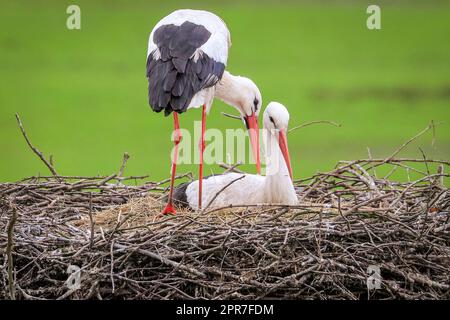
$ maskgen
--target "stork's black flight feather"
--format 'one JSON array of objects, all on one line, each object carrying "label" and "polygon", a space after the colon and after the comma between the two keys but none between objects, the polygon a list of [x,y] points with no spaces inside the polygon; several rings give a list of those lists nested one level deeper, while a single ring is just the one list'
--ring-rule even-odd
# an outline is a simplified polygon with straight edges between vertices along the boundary
[{"label": "stork's black flight feather", "polygon": [[221,79],[225,68],[224,64],[216,61],[203,52],[199,56],[196,62],[193,57],[197,49],[207,42],[212,34],[203,26],[187,21],[179,26],[171,24],[161,26],[153,33],[153,41],[156,45],[159,51],[159,57],[152,51],[147,58],[147,71],[149,103],[153,110],[157,112],[164,110],[167,117],[172,111],[181,113],[186,111],[194,95],[203,89],[213,86]]}]

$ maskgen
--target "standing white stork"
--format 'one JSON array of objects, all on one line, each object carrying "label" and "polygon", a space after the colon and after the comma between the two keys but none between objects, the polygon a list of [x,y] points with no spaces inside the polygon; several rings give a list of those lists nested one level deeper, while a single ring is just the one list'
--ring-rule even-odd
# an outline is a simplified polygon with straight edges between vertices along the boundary
[{"label": "standing white stork", "polygon": [[[267,107],[263,115],[264,127],[264,140],[266,163],[266,176],[237,173],[230,173],[206,177],[203,181],[206,191],[203,196],[203,205],[213,208],[229,206],[275,204],[292,205],[299,204],[292,180],[292,171],[286,136],[288,127],[289,117],[288,111],[281,103],[271,102]],[[199,180],[183,183],[175,189],[174,199],[178,206],[188,206],[195,211],[198,207],[198,196]]]},{"label": "standing white stork", "polygon": [[[258,116],[262,101],[260,92],[256,85],[248,78],[232,75],[225,70],[229,49],[231,45],[230,34],[224,22],[217,16],[207,11],[193,10],[186,9],[173,12],[158,22],[150,34],[147,56],[147,69],[149,104],[156,113],[163,110],[166,116],[173,112],[174,122],[174,155],[172,162],[171,182],[167,205],[162,214],[170,213],[174,214],[175,210],[172,204],[174,182],[178,152],[178,145],[181,140],[181,134],[179,128],[178,113],[182,113],[191,108],[202,107],[202,129],[199,147],[200,151],[199,180],[203,180],[203,154],[205,147],[204,141],[206,126],[206,115],[210,109],[215,96],[238,110],[249,131],[250,140],[258,171],[260,173]],[[198,188],[198,207],[201,208],[202,190],[202,182]]]}]

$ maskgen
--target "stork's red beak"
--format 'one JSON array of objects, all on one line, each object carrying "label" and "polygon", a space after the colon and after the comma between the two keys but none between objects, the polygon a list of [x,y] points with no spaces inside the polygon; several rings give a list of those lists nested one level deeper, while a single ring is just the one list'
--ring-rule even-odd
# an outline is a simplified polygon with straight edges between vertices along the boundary
[{"label": "stork's red beak", "polygon": [[261,172],[260,154],[259,137],[259,131],[257,115],[253,112],[250,116],[246,116],[244,117],[249,134],[250,140],[252,147],[253,155],[256,161],[256,163],[257,173],[260,174]]},{"label": "stork's red beak", "polygon": [[291,178],[291,180],[293,180],[293,176],[290,158],[288,147],[286,134],[284,130],[280,130],[279,133],[279,145],[285,161],[287,167]]}]

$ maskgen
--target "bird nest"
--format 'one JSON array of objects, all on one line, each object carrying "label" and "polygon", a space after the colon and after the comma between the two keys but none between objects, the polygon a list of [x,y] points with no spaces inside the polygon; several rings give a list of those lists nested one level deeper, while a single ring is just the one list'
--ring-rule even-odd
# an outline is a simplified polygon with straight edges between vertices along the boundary
[{"label": "bird nest", "polygon": [[[0,298],[37,299],[109,299],[113,298],[136,299],[281,299],[450,299],[450,197],[443,181],[450,162],[417,159],[391,159],[368,159],[339,163],[334,170],[295,182],[300,204],[296,206],[256,206],[207,209],[202,212],[180,211],[174,216],[159,216],[164,204],[161,200],[168,181],[153,182],[144,177],[123,178],[119,175],[104,177],[32,177],[16,183],[0,183],[0,266]],[[417,179],[398,182],[388,178],[395,170],[406,170],[416,175]],[[381,178],[381,171],[389,172]],[[228,170],[237,170],[234,165]]]}]

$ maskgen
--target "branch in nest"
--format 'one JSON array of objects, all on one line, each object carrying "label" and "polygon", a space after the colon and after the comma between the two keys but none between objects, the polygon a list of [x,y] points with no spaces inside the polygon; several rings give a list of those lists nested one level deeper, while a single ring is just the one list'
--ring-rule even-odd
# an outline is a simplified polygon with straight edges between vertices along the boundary
[{"label": "branch in nest", "polygon": [[119,172],[117,176],[119,178],[121,178],[123,175],[126,165],[127,162],[130,157],[128,153],[126,151],[123,156],[122,164],[120,168]]},{"label": "branch in nest", "polygon": [[[315,120],[317,121],[313,121],[297,126],[290,129],[287,131],[289,132],[305,127],[315,124],[321,124],[319,123],[332,125],[337,127],[341,127],[341,124],[336,123],[336,122],[325,120]],[[243,119],[239,116],[234,115],[223,112],[221,112],[222,115],[230,118],[235,119],[241,120]]]},{"label": "branch in nest", "polygon": [[14,204],[8,204],[12,211],[12,215],[7,227],[7,241],[6,254],[8,261],[8,287],[11,301],[16,299],[15,293],[15,289],[13,271],[14,268],[12,252],[13,246],[13,240],[14,226],[17,220],[17,211]]},{"label": "branch in nest", "polygon": [[206,211],[218,196],[226,189],[231,185],[237,181],[242,179],[246,176],[244,175],[241,176],[233,180],[226,185],[218,191],[203,210],[204,211]]},{"label": "branch in nest", "polygon": [[312,125],[317,124],[327,124],[332,125],[337,127],[341,127],[341,124],[336,123],[332,121],[324,120],[315,120],[317,121],[313,121],[296,126],[288,130],[288,134],[289,133],[295,130]]},{"label": "branch in nest", "polygon": [[123,155],[122,163],[116,178],[117,182],[116,184],[119,185],[122,183],[124,170],[125,170],[127,162],[130,157],[128,153],[126,151]]},{"label": "branch in nest", "polygon": [[435,124],[432,120],[427,127],[404,143],[396,150],[395,150],[393,154],[385,159],[384,162],[389,162],[408,145],[412,142],[416,140],[431,129],[433,132],[432,145],[434,145],[435,139],[435,126],[440,124],[442,123]]},{"label": "branch in nest", "polygon": [[[60,180],[58,174],[51,163],[49,162],[37,148],[32,145],[28,137],[20,118],[17,112],[15,115],[16,118],[21,131],[28,145],[37,156],[41,159],[51,172],[52,173],[54,177],[58,178],[58,180]],[[53,160],[51,156],[51,160],[53,163]]]},{"label": "branch in nest", "polygon": [[239,116],[234,115],[223,112],[221,112],[222,115],[230,118],[235,119],[241,120],[243,119]]},{"label": "branch in nest", "polygon": [[221,168],[226,169],[224,172],[225,173],[231,172],[244,173],[244,172],[236,168],[243,163],[242,162],[238,162],[236,163],[231,165],[231,164],[224,163],[220,163],[218,164]]}]

